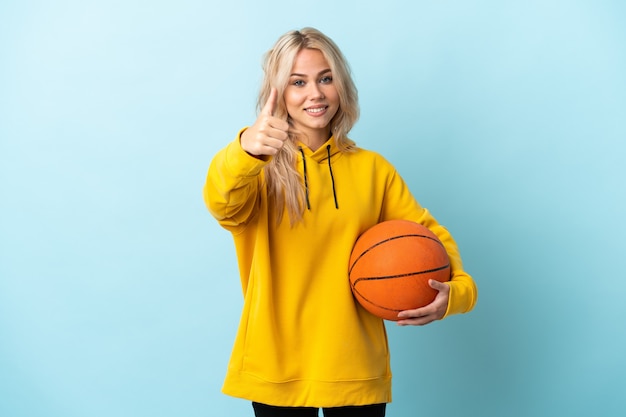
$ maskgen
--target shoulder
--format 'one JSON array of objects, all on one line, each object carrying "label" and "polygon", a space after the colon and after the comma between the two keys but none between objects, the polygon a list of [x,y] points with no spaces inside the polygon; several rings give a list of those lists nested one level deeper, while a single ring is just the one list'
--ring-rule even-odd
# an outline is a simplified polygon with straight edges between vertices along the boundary
[{"label": "shoulder", "polygon": [[385,157],[381,154],[375,151],[360,147],[356,146],[344,154],[352,159],[361,163],[373,164],[377,169],[387,169],[395,171],[395,168],[391,162]]}]

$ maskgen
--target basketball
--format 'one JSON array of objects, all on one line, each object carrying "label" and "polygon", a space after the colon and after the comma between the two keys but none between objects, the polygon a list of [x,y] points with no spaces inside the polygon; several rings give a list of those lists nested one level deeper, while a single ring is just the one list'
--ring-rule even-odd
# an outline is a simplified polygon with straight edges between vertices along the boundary
[{"label": "basketball", "polygon": [[427,228],[415,222],[404,220],[390,220],[378,224],[365,231],[356,241],[351,254],[348,273],[352,292],[359,303],[372,314],[387,320],[396,321],[399,312],[422,307],[432,302],[437,295],[437,291],[428,285],[429,278],[443,282],[450,280],[450,266],[448,256],[443,245],[436,235]]}]

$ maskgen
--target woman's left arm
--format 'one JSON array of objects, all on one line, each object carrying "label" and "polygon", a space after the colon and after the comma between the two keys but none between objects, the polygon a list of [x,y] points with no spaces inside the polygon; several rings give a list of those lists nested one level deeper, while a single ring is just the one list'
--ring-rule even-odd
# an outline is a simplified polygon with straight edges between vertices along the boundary
[{"label": "woman's left arm", "polygon": [[471,276],[464,270],[458,246],[451,234],[443,225],[439,224],[432,214],[418,203],[410,192],[407,185],[398,173],[394,172],[388,179],[386,201],[383,220],[397,219],[399,218],[414,221],[430,229],[440,240],[444,246],[450,260],[451,274],[450,281],[442,283],[435,281],[429,282],[430,286],[439,292],[432,303],[419,309],[403,311],[399,315],[398,325],[424,325],[436,320],[442,319],[450,315],[466,313],[472,310],[477,300],[477,287]]}]

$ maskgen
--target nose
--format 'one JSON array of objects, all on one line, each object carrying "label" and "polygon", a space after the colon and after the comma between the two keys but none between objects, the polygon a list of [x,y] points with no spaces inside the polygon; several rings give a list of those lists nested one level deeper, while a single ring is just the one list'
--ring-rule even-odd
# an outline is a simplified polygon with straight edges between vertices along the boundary
[{"label": "nose", "polygon": [[310,83],[309,96],[311,99],[316,100],[322,99],[325,97],[323,92],[321,88],[320,87],[319,83]]}]

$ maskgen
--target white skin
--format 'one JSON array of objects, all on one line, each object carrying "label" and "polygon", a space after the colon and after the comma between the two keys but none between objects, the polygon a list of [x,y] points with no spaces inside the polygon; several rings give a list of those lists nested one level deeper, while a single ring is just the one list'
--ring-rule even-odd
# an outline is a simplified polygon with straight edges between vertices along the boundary
[{"label": "white skin", "polygon": [[[333,83],[330,67],[321,52],[315,49],[302,49],[297,55],[283,97],[293,128],[302,134],[303,142],[314,151],[323,145],[331,136],[330,123],[339,108],[339,100],[337,90]],[[288,138],[289,125],[287,121],[274,116],[278,97],[277,89],[272,88],[268,99],[254,124],[241,134],[241,147],[250,154],[259,157],[275,155],[284,145]],[[429,285],[438,292],[434,301],[428,305],[418,309],[399,312],[397,324],[401,326],[413,325],[421,326],[443,318],[447,309],[450,289],[448,285],[435,280],[430,280]]]},{"label": "white skin", "polygon": [[241,145],[244,150],[250,154],[257,157],[275,155],[283,146],[288,137],[288,133],[289,125],[287,121],[274,116],[277,99],[277,90],[272,88],[268,99],[254,124],[243,132],[241,136]]},{"label": "white skin", "polygon": [[[283,97],[293,129],[302,134],[302,141],[314,151],[323,145],[331,136],[330,123],[339,108],[339,98],[336,88],[333,83],[330,67],[321,52],[315,49],[302,49],[296,56]],[[241,140],[242,148],[251,155],[260,156],[267,156],[274,155],[281,149],[288,137],[289,124],[284,120],[274,117],[274,113],[278,99],[276,89],[272,88],[270,95],[255,123],[248,129],[242,133]]]},{"label": "white skin", "polygon": [[432,279],[428,281],[430,287],[438,291],[438,293],[433,302],[421,308],[403,311],[398,314],[398,319],[397,324],[400,326],[405,326],[410,325],[421,326],[443,318],[446,312],[448,306],[450,287],[446,284]]},{"label": "white skin", "polygon": [[314,49],[303,49],[297,54],[284,95],[285,103],[293,128],[303,135],[301,141],[314,151],[323,145],[331,137],[330,123],[339,108],[339,98],[337,90],[334,84],[330,67],[321,51]]}]

